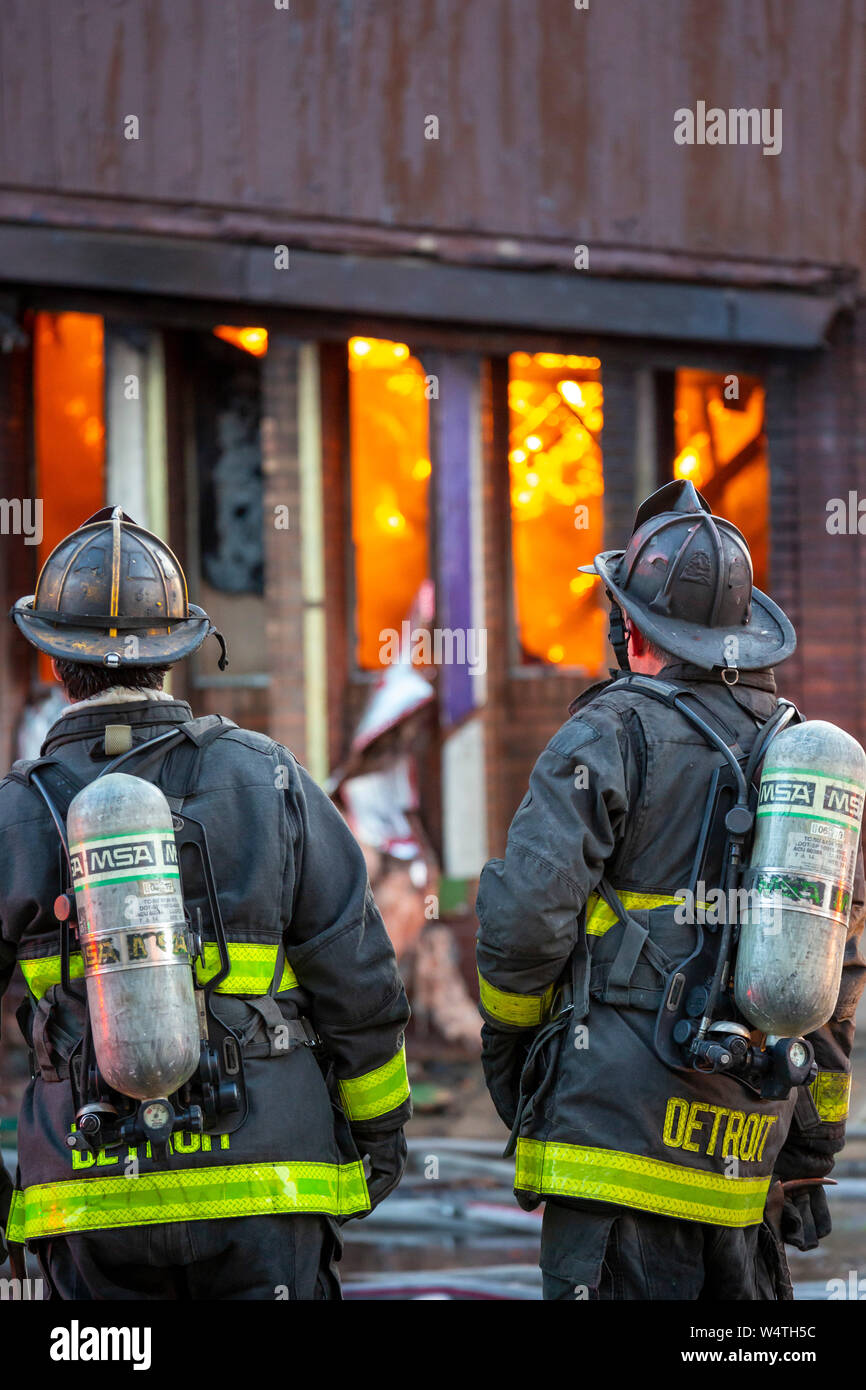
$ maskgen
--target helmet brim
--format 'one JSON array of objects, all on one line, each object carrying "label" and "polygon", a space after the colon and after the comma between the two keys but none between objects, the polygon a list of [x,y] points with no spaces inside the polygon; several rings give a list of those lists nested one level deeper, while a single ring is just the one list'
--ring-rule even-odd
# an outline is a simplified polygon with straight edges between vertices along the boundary
[{"label": "helmet brim", "polygon": [[211,629],[210,619],[203,609],[189,603],[189,617],[170,624],[155,624],[153,628],[135,630],[138,654],[135,658],[124,655],[124,640],[128,635],[119,630],[115,638],[99,630],[54,624],[32,613],[35,595],[21,597],[14,605],[10,615],[28,642],[53,658],[102,666],[106,664],[106,658],[114,654],[118,655],[121,667],[137,667],[172,664],[189,656],[201,646]]},{"label": "helmet brim", "polygon": [[[683,660],[705,669],[732,667],[742,670],[760,670],[778,665],[794,652],[797,640],[795,629],[781,608],[759,589],[752,588],[751,612],[748,622],[731,629],[710,628],[680,619],[659,616],[621,589],[615,576],[624,551],[606,551],[596,556],[593,565],[579,567],[583,573],[597,574],[612,595],[649,641]],[[737,638],[736,658],[730,655],[730,638]]]}]

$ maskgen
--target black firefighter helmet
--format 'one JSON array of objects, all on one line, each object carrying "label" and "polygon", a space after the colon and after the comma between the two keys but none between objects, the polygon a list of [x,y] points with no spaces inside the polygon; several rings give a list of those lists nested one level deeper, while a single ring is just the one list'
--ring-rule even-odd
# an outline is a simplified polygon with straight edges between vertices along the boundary
[{"label": "black firefighter helmet", "polygon": [[[796,633],[785,613],[768,597],[753,586],[752,562],[746,539],[730,521],[713,515],[707,502],[689,481],[679,480],[667,484],[651,495],[638,509],[632,535],[625,550],[598,553],[592,566],[581,566],[582,571],[599,575],[613,604],[619,605],[651,642],[685,661],[709,670],[720,668],[721,672],[770,668],[790,656],[796,645]],[[612,641],[617,627],[612,620]],[[623,666],[623,653],[616,651]]]},{"label": "black firefighter helmet", "polygon": [[172,664],[194,653],[212,632],[221,645],[220,669],[226,665],[225,643],[202,608],[189,603],[186,579],[178,560],[162,540],[133,521],[120,507],[105,507],[59,543],[46,560],[37,580],[35,594],[19,598],[10,614],[28,641],[54,658],[110,667]]}]

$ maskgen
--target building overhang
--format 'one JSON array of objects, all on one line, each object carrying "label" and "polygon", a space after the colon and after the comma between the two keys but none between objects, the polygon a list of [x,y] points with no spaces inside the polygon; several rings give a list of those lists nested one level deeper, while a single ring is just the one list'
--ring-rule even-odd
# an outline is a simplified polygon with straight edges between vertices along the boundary
[{"label": "building overhang", "polygon": [[599,275],[588,270],[536,269],[448,263],[417,255],[366,255],[288,247],[288,268],[277,268],[274,246],[208,239],[0,222],[0,273],[7,289],[19,285],[204,300],[271,309],[365,315],[454,325],[702,343],[805,350],[823,347],[836,315],[854,302],[854,284],[843,276],[809,288],[722,284],[630,275]]}]

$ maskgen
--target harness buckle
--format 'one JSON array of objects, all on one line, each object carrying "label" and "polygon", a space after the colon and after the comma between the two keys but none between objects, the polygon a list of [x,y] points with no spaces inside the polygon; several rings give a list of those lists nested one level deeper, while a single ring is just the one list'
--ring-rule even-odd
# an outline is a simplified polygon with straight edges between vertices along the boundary
[{"label": "harness buckle", "polygon": [[238,1075],[241,1069],[240,1055],[237,1042],[233,1037],[227,1035],[223,1041],[223,1053],[225,1069],[227,1075],[232,1076]]}]

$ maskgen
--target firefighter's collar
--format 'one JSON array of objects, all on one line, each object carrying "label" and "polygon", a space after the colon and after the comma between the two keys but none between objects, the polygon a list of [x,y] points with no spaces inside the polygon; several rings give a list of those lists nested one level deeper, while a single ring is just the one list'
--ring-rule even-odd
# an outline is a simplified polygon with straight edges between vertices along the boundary
[{"label": "firefighter's collar", "polygon": [[139,691],[125,702],[86,703],[82,708],[68,711],[57,719],[48,731],[41,749],[41,756],[45,756],[60,744],[102,734],[106,722],[120,722],[153,728],[183,724],[193,719],[191,707],[187,702],[179,700],[154,701],[143,698],[143,692]]},{"label": "firefighter's collar", "polygon": [[[688,682],[707,682],[718,685],[722,684],[721,672],[717,670],[709,671],[691,663],[677,661],[668,664],[658,674],[658,679]],[[737,685],[751,687],[768,692],[775,693],[776,687],[774,672],[771,668],[760,670],[740,670]]]},{"label": "firefighter's collar", "polygon": [[[722,681],[719,671],[709,671],[691,663],[675,661],[669,664],[656,674],[658,679],[675,681],[690,685],[699,682],[724,686],[734,694],[734,688],[726,686]],[[618,680],[634,673],[620,670],[611,672],[610,679],[593,684],[580,693],[568,706],[568,713],[572,716],[603,691],[615,688]],[[751,688],[772,694],[776,693],[776,684],[773,669],[740,672],[736,688],[744,693],[744,688]]]},{"label": "firefighter's collar", "polygon": [[154,701],[172,701],[173,697],[168,691],[144,689],[138,687],[116,686],[85,699],[70,703],[61,713],[61,717],[66,717],[72,712],[91,708],[96,705],[105,704],[124,704],[137,703],[143,700]]}]

